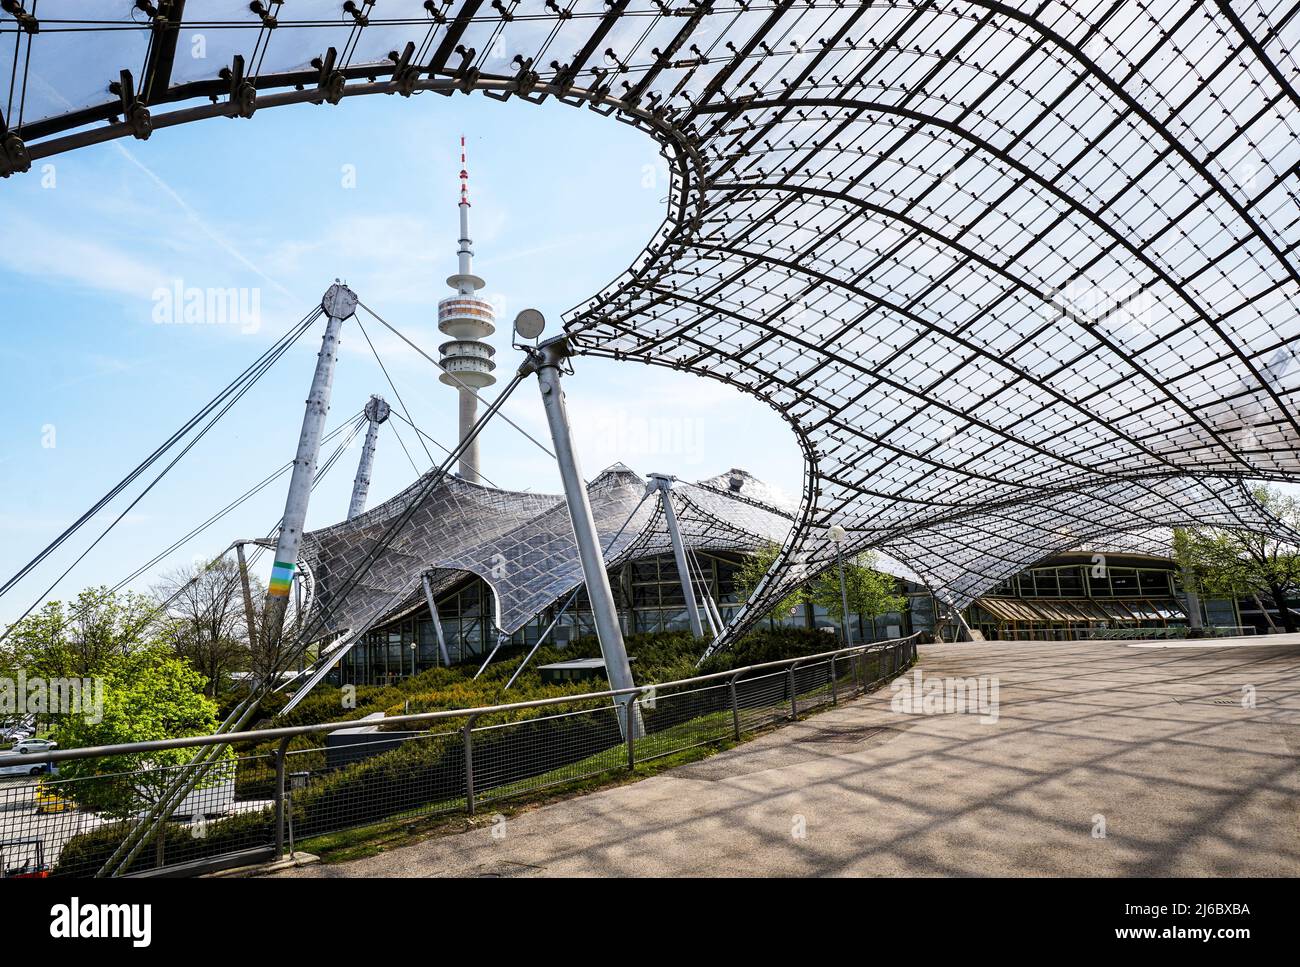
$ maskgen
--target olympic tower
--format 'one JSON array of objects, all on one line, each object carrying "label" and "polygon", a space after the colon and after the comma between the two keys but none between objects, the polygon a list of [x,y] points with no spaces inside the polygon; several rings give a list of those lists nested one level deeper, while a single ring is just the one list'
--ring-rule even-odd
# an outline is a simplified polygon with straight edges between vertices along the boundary
[{"label": "olympic tower", "polygon": [[[465,154],[465,140],[462,135],[459,206],[460,230],[457,273],[446,279],[455,294],[440,301],[438,309],[439,329],[451,339],[440,346],[442,373],[440,381],[457,389],[459,396],[459,438],[462,442],[475,424],[477,415],[477,391],[495,384],[493,355],[495,350],[483,340],[495,333],[494,312],[491,304],[476,294],[485,286],[484,280],[472,272],[472,244],[469,231],[468,177]],[[462,478],[473,483],[482,483],[479,473],[479,443],[476,438],[462,453],[458,469]]]}]

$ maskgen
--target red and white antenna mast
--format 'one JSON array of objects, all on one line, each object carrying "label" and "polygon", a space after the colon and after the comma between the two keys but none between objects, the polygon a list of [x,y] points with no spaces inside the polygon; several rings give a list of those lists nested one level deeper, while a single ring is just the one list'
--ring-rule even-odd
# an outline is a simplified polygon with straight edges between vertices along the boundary
[{"label": "red and white antenna mast", "polygon": [[[441,345],[442,382],[459,390],[459,438],[464,439],[476,421],[477,399],[473,391],[495,384],[493,348],[483,340],[494,333],[494,312],[491,304],[476,294],[486,283],[472,272],[473,251],[468,221],[470,207],[465,139],[463,135],[460,140],[459,221],[458,272],[446,280],[456,294],[439,302],[439,329],[451,339]],[[478,443],[477,439],[461,454],[460,471],[462,478],[476,483],[480,482]]]}]

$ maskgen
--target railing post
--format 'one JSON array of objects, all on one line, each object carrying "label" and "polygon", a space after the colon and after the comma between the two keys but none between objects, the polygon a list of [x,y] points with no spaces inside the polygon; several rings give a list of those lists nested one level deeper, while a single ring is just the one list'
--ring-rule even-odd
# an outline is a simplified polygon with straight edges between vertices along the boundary
[{"label": "railing post", "polygon": [[837,679],[836,656],[832,655],[830,661],[830,668],[832,692],[832,705],[838,705],[838,688]]},{"label": "railing post", "polygon": [[285,737],[279,744],[276,750],[275,757],[275,845],[277,858],[284,854],[286,823],[286,761],[288,745],[292,739]]},{"label": "railing post", "polygon": [[462,731],[466,777],[465,775],[467,806],[467,812],[470,817],[475,816],[475,789],[473,767],[472,727],[477,716],[471,715],[467,719]]},{"label": "railing post", "polygon": [[741,725],[740,720],[737,688],[736,683],[740,673],[738,672],[729,677],[729,688],[733,722],[733,726],[734,738],[738,743],[741,739]]},{"label": "railing post", "polygon": [[[629,773],[635,770],[635,728],[628,727],[624,729],[626,736],[627,760]],[[637,721],[637,702],[638,696],[634,695],[626,705],[626,722],[630,724]]]},{"label": "railing post", "polygon": [[796,720],[798,712],[797,709],[796,686],[795,670],[799,662],[795,662],[788,670],[788,674],[790,693],[791,715],[791,720]]}]

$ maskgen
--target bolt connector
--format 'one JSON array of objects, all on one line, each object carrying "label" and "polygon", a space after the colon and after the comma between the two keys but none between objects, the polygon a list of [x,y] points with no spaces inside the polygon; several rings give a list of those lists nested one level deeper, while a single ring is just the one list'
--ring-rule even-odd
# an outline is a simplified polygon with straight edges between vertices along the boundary
[{"label": "bolt connector", "polygon": [[572,356],[572,351],[568,341],[568,336],[562,334],[533,347],[523,347],[527,355],[517,373],[522,376],[531,375],[544,368],[564,368],[564,361]]}]

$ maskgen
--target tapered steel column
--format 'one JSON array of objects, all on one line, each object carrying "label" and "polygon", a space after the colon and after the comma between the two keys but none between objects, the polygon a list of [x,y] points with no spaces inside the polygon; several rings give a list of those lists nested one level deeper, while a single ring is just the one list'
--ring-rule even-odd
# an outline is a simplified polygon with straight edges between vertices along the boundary
[{"label": "tapered steel column", "polygon": [[422,584],[428,606],[430,610],[432,623],[434,628],[443,665],[449,668],[450,662],[443,629],[428,574],[422,576]]},{"label": "tapered steel column", "polygon": [[[566,337],[557,337],[530,351],[523,372],[536,372],[558,465],[609,683],[612,689],[634,688],[634,682],[611,587],[583,476],[576,455],[561,383],[561,366],[569,354]],[[619,709],[620,726],[626,735],[628,709],[633,709],[633,726],[637,734],[643,734],[638,712],[629,695],[616,698]]]},{"label": "tapered steel column", "polygon": [[673,550],[692,634],[697,638],[704,637],[704,632],[700,618],[690,569],[670,495],[672,478],[662,474],[650,474],[649,486],[658,489],[666,525]]},{"label": "tapered steel column", "polygon": [[842,620],[844,632],[844,642],[846,647],[851,647],[853,643],[853,637],[846,582],[846,578],[841,545],[837,543],[836,548],[840,588],[842,603]]},{"label": "tapered steel column", "polygon": [[1181,577],[1184,591],[1187,613],[1189,631],[1193,637],[1199,637],[1203,632],[1203,623],[1199,596],[1194,589],[1194,578],[1189,568],[1183,568]]},{"label": "tapered steel column", "polygon": [[274,563],[263,612],[262,637],[267,646],[277,646],[283,632],[283,623],[293,583],[303,530],[325,422],[328,413],[342,324],[354,314],[358,297],[344,285],[335,283],[325,294],[321,303],[328,320],[308,399],[275,553]]},{"label": "tapered steel column", "polygon": [[390,407],[382,397],[372,394],[363,411],[369,424],[358,466],[348,511],[347,519],[351,520],[364,512],[368,496],[379,428],[390,416]]},{"label": "tapered steel column", "polygon": [[255,647],[258,640],[257,623],[251,591],[248,568],[244,550],[244,542],[240,541],[235,543],[248,636],[248,643],[250,649]]}]

